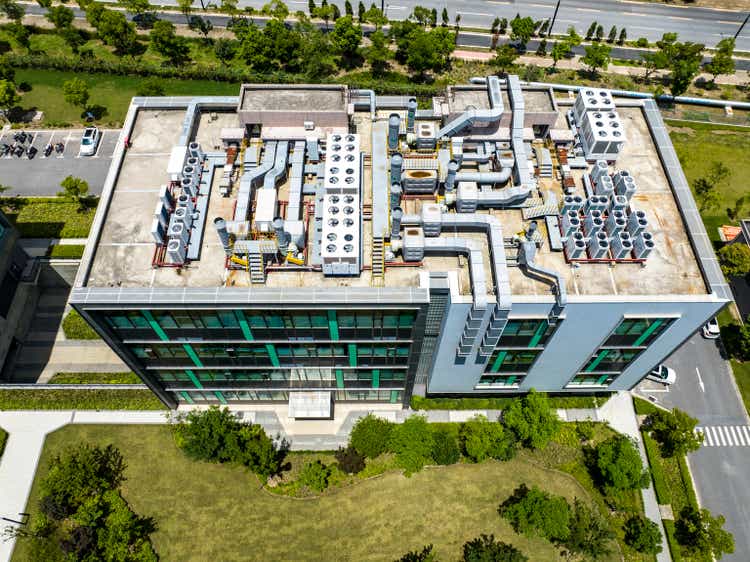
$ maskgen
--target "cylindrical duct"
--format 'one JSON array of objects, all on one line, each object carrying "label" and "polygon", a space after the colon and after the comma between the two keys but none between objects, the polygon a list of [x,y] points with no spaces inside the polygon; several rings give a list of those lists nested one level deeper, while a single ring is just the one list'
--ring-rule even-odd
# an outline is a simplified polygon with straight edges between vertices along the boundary
[{"label": "cylindrical duct", "polygon": [[417,108],[417,100],[414,98],[409,98],[407,105],[407,132],[414,132],[415,126],[415,119]]},{"label": "cylindrical duct", "polygon": [[225,252],[227,256],[231,255],[230,239],[225,220],[220,217],[214,218],[214,225]]},{"label": "cylindrical duct", "polygon": [[391,209],[395,209],[395,208],[399,207],[401,201],[402,191],[401,185],[398,183],[393,183],[390,188],[390,205]]},{"label": "cylindrical duct", "polygon": [[391,184],[397,183],[400,184],[401,182],[401,178],[403,161],[403,157],[398,152],[391,157]]},{"label": "cylindrical duct", "polygon": [[566,250],[568,259],[579,259],[585,254],[586,246],[583,234],[579,231],[576,231],[566,239]]},{"label": "cylindrical duct", "polygon": [[284,229],[284,221],[281,217],[277,217],[273,219],[271,226],[274,230],[279,248],[279,250],[282,255],[286,255],[288,251],[289,244],[291,237]]},{"label": "cylindrical duct", "polygon": [[529,225],[529,226],[526,231],[526,239],[530,241],[534,240],[533,239],[533,236],[537,229],[538,225],[537,221],[533,220],[532,220]]},{"label": "cylindrical duct", "polygon": [[401,207],[397,207],[392,210],[391,215],[391,240],[395,240],[400,239],[401,221],[403,214]]},{"label": "cylindrical duct", "polygon": [[398,150],[398,141],[400,129],[400,117],[397,113],[390,114],[388,125],[388,148],[391,150]]},{"label": "cylindrical duct", "polygon": [[445,183],[445,191],[453,191],[455,184],[456,173],[458,172],[459,166],[458,162],[451,160],[448,164],[448,168]]}]

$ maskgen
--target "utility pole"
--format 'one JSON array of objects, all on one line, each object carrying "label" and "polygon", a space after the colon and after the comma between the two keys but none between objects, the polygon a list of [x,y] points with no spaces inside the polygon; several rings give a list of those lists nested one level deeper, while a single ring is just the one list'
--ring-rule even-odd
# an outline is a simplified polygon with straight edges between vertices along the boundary
[{"label": "utility pole", "polygon": [[747,22],[750,17],[750,13],[748,13],[740,27],[737,31],[734,36],[734,37],[735,42],[739,35],[742,31]]},{"label": "utility pole", "polygon": [[549,27],[547,37],[551,37],[553,27],[557,16],[561,0],[557,0],[556,6],[555,9],[553,16],[552,21]]}]

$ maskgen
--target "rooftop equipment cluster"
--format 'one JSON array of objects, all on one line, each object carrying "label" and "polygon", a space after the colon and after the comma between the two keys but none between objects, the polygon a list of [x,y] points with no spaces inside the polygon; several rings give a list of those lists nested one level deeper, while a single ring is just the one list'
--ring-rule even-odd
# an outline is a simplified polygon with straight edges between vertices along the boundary
[{"label": "rooftop equipment cluster", "polygon": [[616,109],[614,100],[610,91],[602,89],[587,88],[579,90],[572,110],[568,111],[568,120],[576,135],[576,149],[582,152],[588,162],[599,160],[615,161],[625,142],[625,136],[621,121]]}]

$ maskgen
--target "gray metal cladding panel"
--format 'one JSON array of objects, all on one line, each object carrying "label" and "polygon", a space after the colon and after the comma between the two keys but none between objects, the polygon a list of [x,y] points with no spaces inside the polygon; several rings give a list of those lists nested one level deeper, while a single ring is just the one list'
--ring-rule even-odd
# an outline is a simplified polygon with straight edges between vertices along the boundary
[{"label": "gray metal cladding panel", "polygon": [[70,299],[72,303],[86,305],[137,305],[156,304],[192,306],[190,305],[269,304],[284,305],[288,304],[327,305],[421,304],[429,302],[429,293],[428,289],[412,288],[346,288],[280,289],[264,287],[252,288],[218,288],[77,288],[72,290]]},{"label": "gray metal cladding panel", "polygon": [[372,153],[371,157],[372,167],[372,230],[374,238],[386,238],[391,231],[388,224],[389,204],[389,177],[386,147],[387,143],[387,132],[388,124],[384,121],[373,122],[372,137]]},{"label": "gray metal cladding panel", "polygon": [[688,234],[706,280],[712,292],[722,299],[732,300],[732,293],[724,277],[692,195],[686,178],[682,169],[656,102],[650,99],[644,101],[644,114],[655,143],[667,177],[674,194],[687,229]]}]

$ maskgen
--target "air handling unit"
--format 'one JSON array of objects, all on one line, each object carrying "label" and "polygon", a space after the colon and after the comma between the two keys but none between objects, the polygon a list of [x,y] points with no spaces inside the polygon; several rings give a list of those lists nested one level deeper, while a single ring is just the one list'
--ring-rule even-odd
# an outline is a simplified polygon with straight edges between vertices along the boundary
[{"label": "air handling unit", "polygon": [[588,88],[579,90],[574,106],[573,113],[580,141],[586,160],[591,161],[603,160],[611,162],[616,160],[625,142],[625,136],[620,118],[617,112],[612,94],[609,90]]}]

